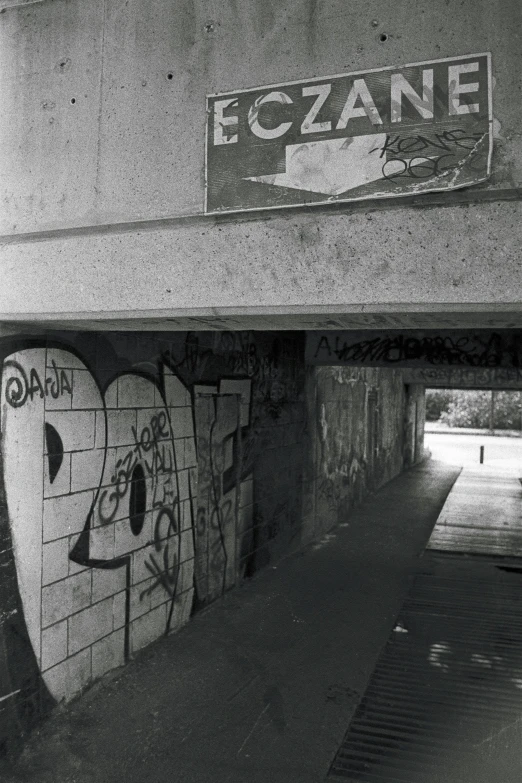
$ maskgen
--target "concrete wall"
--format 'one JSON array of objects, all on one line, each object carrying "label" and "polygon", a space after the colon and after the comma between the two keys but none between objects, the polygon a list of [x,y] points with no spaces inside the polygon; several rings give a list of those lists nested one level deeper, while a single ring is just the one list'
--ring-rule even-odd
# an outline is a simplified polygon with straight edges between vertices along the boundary
[{"label": "concrete wall", "polygon": [[258,571],[319,536],[347,515],[356,502],[397,473],[402,467],[406,394],[400,371],[305,368],[303,333],[220,332],[127,334],[123,333],[50,332],[37,337],[16,336],[1,342],[0,507],[0,749],[5,753],[55,702],[72,697],[104,673],[120,665],[163,634],[180,628],[195,612]]},{"label": "concrete wall", "polygon": [[[5,9],[0,14],[0,90],[2,94],[0,180],[0,230],[4,236],[0,253],[4,284],[0,293],[0,311],[6,319],[69,322],[96,318],[156,328],[183,328],[183,317],[203,317],[208,328],[241,328],[248,317],[278,313],[308,316],[307,328],[329,327],[328,314],[366,313],[369,326],[373,314],[395,312],[396,324],[408,309],[426,310],[437,327],[443,312],[468,306],[468,313],[494,312],[507,303],[516,314],[522,306],[520,186],[522,175],[520,144],[522,59],[518,36],[522,12],[518,0],[466,0],[460,3],[406,1],[392,7],[387,1],[299,0],[285,4],[256,0],[210,4],[201,0],[89,0],[44,0]],[[495,147],[491,180],[464,192],[425,195],[414,199],[368,202],[350,207],[251,215],[243,219],[203,217],[205,95],[209,93],[490,50],[492,54]]]},{"label": "concrete wall", "polygon": [[[423,453],[423,387],[413,390],[405,386],[401,370],[369,368],[315,367],[308,369],[311,380],[308,385],[309,430],[311,434],[306,470],[307,480],[305,487],[305,529],[310,537],[321,535],[335,525],[348,519],[350,512],[369,492],[377,490],[400,472],[403,468],[421,460]],[[412,408],[418,412],[417,425],[413,431],[411,426]]]}]

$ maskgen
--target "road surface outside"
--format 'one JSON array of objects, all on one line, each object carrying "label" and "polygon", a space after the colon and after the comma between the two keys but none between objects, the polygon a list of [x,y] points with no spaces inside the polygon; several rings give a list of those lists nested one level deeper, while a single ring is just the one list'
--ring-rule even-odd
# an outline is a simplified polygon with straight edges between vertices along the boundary
[{"label": "road surface outside", "polygon": [[513,476],[522,477],[522,437],[490,435],[485,430],[482,434],[442,433],[425,432],[425,446],[431,451],[433,459],[456,465],[462,465],[467,468],[480,465],[480,447],[484,446],[484,464]]}]

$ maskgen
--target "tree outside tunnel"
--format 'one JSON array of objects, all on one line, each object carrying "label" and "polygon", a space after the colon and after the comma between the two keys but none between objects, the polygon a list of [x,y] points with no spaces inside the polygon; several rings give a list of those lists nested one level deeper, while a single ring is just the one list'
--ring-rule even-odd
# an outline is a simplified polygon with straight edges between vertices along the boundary
[{"label": "tree outside tunnel", "polygon": [[459,389],[426,389],[426,421],[432,423],[436,422],[449,427],[483,429],[522,430],[522,392],[513,390],[481,390]]}]

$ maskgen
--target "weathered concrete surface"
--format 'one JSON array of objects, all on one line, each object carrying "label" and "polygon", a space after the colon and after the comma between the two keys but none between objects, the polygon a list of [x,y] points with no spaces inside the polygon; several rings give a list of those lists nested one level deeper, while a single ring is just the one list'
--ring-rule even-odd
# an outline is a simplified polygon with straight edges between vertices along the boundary
[{"label": "weathered concrete surface", "polygon": [[[507,310],[510,323],[521,305],[522,275],[519,250],[522,243],[522,202],[503,202],[455,207],[409,208],[341,215],[302,214],[261,221],[178,224],[142,230],[58,236],[31,242],[11,238],[0,249],[2,288],[0,294],[0,315],[21,321],[36,317],[44,321],[50,316],[90,319],[97,318],[161,318],[162,329],[179,326],[168,319],[183,314],[203,317],[204,329],[215,315],[221,328],[236,328],[234,313],[255,314],[260,307],[280,313],[298,305],[304,315],[323,305],[341,312],[368,307],[374,311],[412,309],[412,303],[436,319],[438,314],[466,306],[467,312]],[[328,325],[328,313],[312,320]]]},{"label": "weathered concrete surface", "polygon": [[[116,320],[131,328],[196,328],[196,318],[208,328],[255,328],[270,327],[270,316],[280,316],[277,328],[329,328],[328,308],[338,318],[359,313],[359,325],[387,326],[386,317],[403,326],[417,310],[423,327],[461,325],[447,313],[468,304],[467,318],[493,318],[498,306],[508,306],[505,326],[521,311],[522,276],[520,267],[522,158],[520,148],[522,70],[519,37],[522,10],[518,0],[467,0],[457,5],[435,0],[421,10],[415,0],[391,7],[387,1],[297,0],[289,4],[252,0],[223,2],[213,6],[201,0],[89,0],[50,0],[4,9],[0,15],[0,87],[2,95],[0,181],[0,231],[6,239],[1,254],[0,318],[26,320],[56,318],[62,326],[98,318],[98,327],[113,328]],[[341,213],[327,209],[256,215],[244,220],[203,218],[205,97],[207,93],[484,51],[492,51],[495,150],[490,181],[456,194],[427,194],[415,208],[399,199],[356,206]],[[27,243],[15,237],[30,233],[38,241]],[[349,319],[332,327],[351,328]],[[368,319],[362,319],[361,309],[370,307]]]},{"label": "weathered concrete surface", "polygon": [[164,640],[137,660],[118,677],[103,681],[85,697],[56,714],[33,739],[15,768],[4,764],[0,771],[4,783],[103,783],[183,780],[189,783],[264,783],[268,780],[289,783],[318,783],[326,773],[397,614],[411,574],[458,471],[440,463],[428,462],[403,474],[370,499],[349,520],[321,542],[262,575],[203,614],[181,632]]},{"label": "weathered concrete surface", "polygon": [[[307,389],[309,447],[306,460],[307,466],[303,487],[304,529],[309,539],[317,538],[334,526],[347,518],[351,511],[369,492],[377,490],[414,462],[422,460],[424,434],[422,408],[424,397],[424,389],[406,391],[401,371],[388,368],[384,371],[372,368],[317,367],[312,369]],[[414,413],[419,406],[420,418]]]},{"label": "weathered concrete surface", "polygon": [[522,10],[518,0],[465,0],[457,6],[445,0],[434,0],[420,9],[416,0],[405,0],[397,8],[386,1],[298,0],[283,4],[269,0],[228,0],[213,5],[203,0],[90,0],[48,1],[4,10],[0,17],[0,66],[3,105],[0,127],[2,138],[0,232],[7,233],[201,214],[203,206],[205,94],[313,77],[487,51],[491,51],[495,81],[493,92],[496,143],[493,175],[486,188],[510,189],[522,185],[522,158],[520,151],[522,54],[519,43]]}]

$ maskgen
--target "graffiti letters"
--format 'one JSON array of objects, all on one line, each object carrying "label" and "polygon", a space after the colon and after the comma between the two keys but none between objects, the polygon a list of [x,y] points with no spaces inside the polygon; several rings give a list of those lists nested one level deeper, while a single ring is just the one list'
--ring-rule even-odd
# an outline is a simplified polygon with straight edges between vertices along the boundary
[{"label": "graffiti letters", "polygon": [[[135,474],[136,467],[140,464],[145,467],[145,475],[151,478],[154,483],[159,473],[170,475],[174,472],[173,454],[168,442],[169,434],[166,414],[162,411],[157,415],[153,415],[149,425],[145,426],[138,435],[135,426],[131,428],[135,444],[123,457],[117,460],[115,474],[111,476],[111,485],[101,492],[99,502],[99,516],[103,524],[108,524],[114,519],[119,507],[120,501],[126,495]],[[154,501],[156,507],[161,507],[172,493],[164,486],[162,499]]]},{"label": "graffiti letters", "polygon": [[15,360],[5,360],[4,369],[9,371],[9,376],[6,381],[5,388],[5,399],[14,408],[22,407],[28,400],[32,401],[36,395],[41,399],[50,395],[54,400],[65,394],[72,395],[73,384],[72,373],[62,369],[58,369],[54,360],[52,360],[52,374],[41,379],[37,369],[33,367],[28,370]]},{"label": "graffiti letters", "polygon": [[522,362],[522,342],[520,333],[510,332],[509,336],[498,332],[486,332],[450,333],[442,331],[438,333],[411,333],[405,332],[363,333],[360,339],[357,333],[311,333],[307,339],[307,359],[316,364],[334,364],[384,366],[388,365],[423,366],[453,366],[490,368],[499,367],[518,367]]},{"label": "graffiti letters", "polygon": [[389,181],[395,181],[404,178],[423,180],[442,175],[463,166],[462,150],[468,151],[471,161],[480,144],[487,138],[485,133],[470,133],[461,127],[441,132],[409,135],[397,134],[387,134],[383,145],[373,149],[370,153],[380,153],[379,157],[384,160],[382,168],[383,177]]}]

